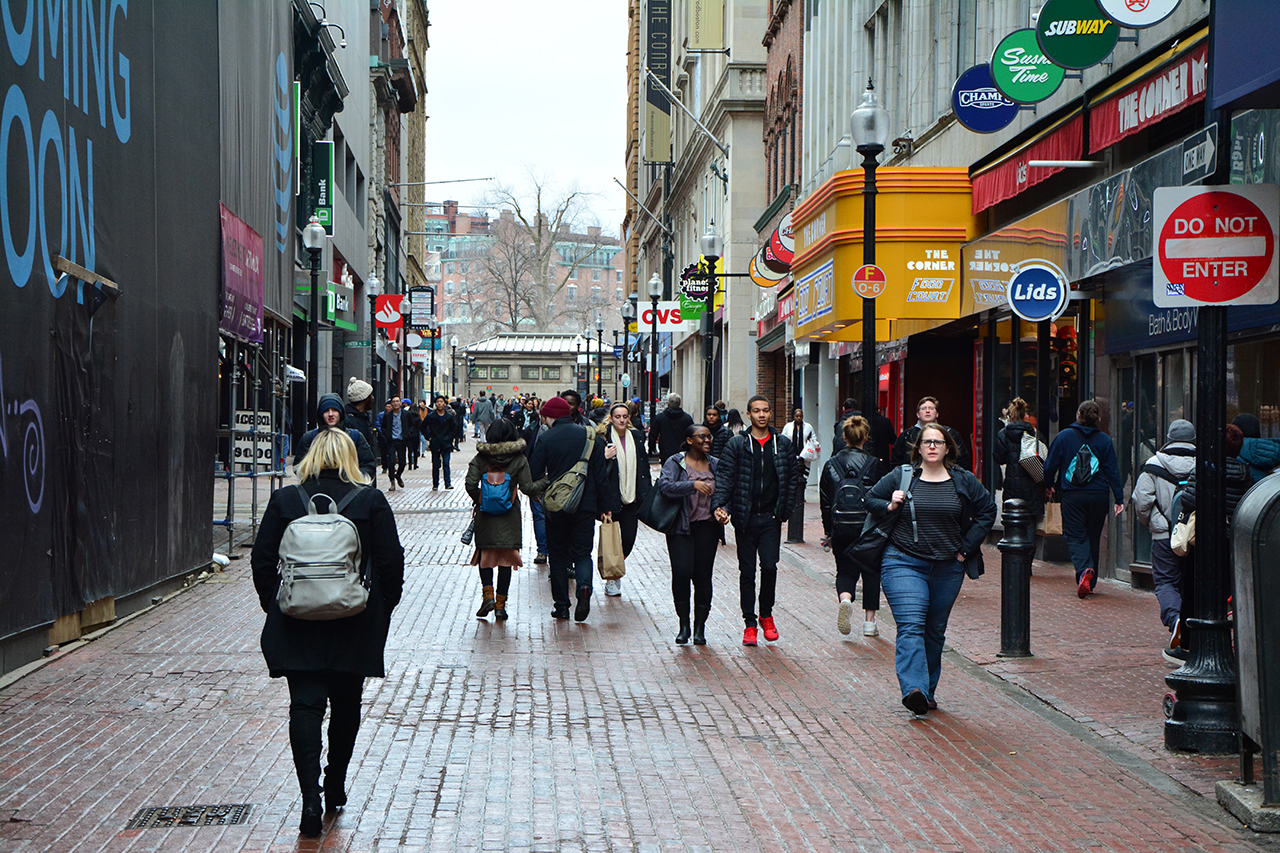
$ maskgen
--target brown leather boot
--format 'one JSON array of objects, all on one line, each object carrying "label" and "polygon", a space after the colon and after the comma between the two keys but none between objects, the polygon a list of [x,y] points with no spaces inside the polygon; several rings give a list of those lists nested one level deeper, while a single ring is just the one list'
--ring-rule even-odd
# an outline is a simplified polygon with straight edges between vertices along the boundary
[{"label": "brown leather boot", "polygon": [[475,616],[482,618],[493,612],[496,606],[494,595],[494,588],[490,585],[483,586],[482,603]]},{"label": "brown leather boot", "polygon": [[495,601],[496,606],[494,614],[496,620],[504,620],[508,618],[508,614],[505,606],[508,596],[504,595],[497,595]]}]

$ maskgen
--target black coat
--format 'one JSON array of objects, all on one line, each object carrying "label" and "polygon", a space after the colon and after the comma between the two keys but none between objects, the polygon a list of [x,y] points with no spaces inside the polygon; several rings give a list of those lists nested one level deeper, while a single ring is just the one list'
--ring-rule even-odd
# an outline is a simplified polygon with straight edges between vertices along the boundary
[{"label": "black coat", "polygon": [[[377,469],[377,463],[371,447],[358,429],[346,428],[347,432],[356,446],[359,469],[372,481],[375,477]],[[321,428],[316,428],[305,433],[300,439],[296,447],[294,461],[295,467],[304,458],[316,436]]]},{"label": "black coat", "polygon": [[[274,491],[265,512],[252,550],[251,563],[254,583],[262,608],[267,615],[260,642],[272,678],[294,673],[325,671],[372,677],[385,676],[384,653],[391,612],[400,600],[403,586],[404,550],[399,539],[395,519],[386,497],[377,489],[367,488],[347,506],[342,514],[356,523],[363,556],[362,570],[371,581],[367,608],[356,616],[326,621],[299,620],[280,613],[276,598],[280,580],[278,570],[280,541],[289,522],[306,514],[306,509],[294,488]],[[339,479],[337,471],[328,470],[301,485],[310,496],[321,492],[339,500],[355,487]]]},{"label": "black coat", "polygon": [[717,458],[721,456],[728,442],[734,433],[727,425],[722,423],[719,430],[713,433],[713,440],[710,455]]},{"label": "black coat", "polygon": [[454,438],[458,435],[458,425],[453,412],[447,408],[443,414],[437,413],[435,409],[430,410],[421,421],[421,431],[428,441],[429,449],[434,453],[448,452],[452,450]]},{"label": "black coat", "polygon": [[[898,436],[889,418],[877,412],[871,418],[871,434],[865,449],[880,460],[879,472],[881,476],[889,471],[891,459]],[[845,439],[843,433],[843,425],[845,420],[854,415],[862,415],[858,409],[844,409],[835,423],[833,448],[845,447]]]},{"label": "black coat", "polygon": [[[889,462],[891,468],[896,468],[901,465],[910,463],[911,451],[921,432],[921,427],[917,424],[906,429],[899,435],[894,443]],[[959,433],[951,427],[939,424],[955,441],[959,449],[959,458],[956,464],[960,467],[969,470],[971,466],[969,446]]]},{"label": "black coat", "polygon": [[654,452],[655,446],[663,462],[674,453],[679,452],[685,445],[687,428],[693,424],[693,418],[681,408],[668,406],[664,411],[657,414],[651,421],[648,440],[650,453]]},{"label": "black coat", "polygon": [[824,534],[831,536],[832,504],[836,492],[844,478],[860,470],[865,471],[860,483],[867,491],[881,479],[879,460],[863,449],[846,446],[830,458],[823,467],[819,483],[820,508]]},{"label": "black coat", "polygon": [[[728,507],[734,527],[743,527],[749,520],[752,504],[753,449],[749,443],[755,441],[748,430],[729,439],[718,461],[716,487],[712,499],[712,508]],[[774,441],[774,465],[778,480],[778,500],[773,512],[774,518],[780,521],[788,520],[793,512],[798,481],[802,476],[803,466],[799,465],[788,439],[770,426],[770,432]]]},{"label": "black coat", "polygon": [[421,433],[421,420],[416,407],[411,405],[408,409],[402,409],[402,422],[405,428],[403,435],[407,443],[415,443],[419,441]]},{"label": "black coat", "polygon": [[[985,572],[981,547],[995,520],[996,510],[994,499],[973,474],[957,466],[950,471],[961,505],[960,527],[962,534],[960,551],[965,557],[965,569],[969,578],[977,578]],[[901,473],[896,467],[887,474],[867,493],[865,500],[868,512],[872,517],[883,518],[888,512],[888,505],[893,494],[901,486]],[[910,504],[895,511],[901,514],[900,523],[910,523]],[[912,471],[912,485],[918,480],[922,472],[919,467]]]},{"label": "black coat", "polygon": [[362,433],[371,450],[376,443],[372,414],[368,412],[361,411],[352,404],[348,403],[345,409],[345,415],[344,426],[348,429],[354,429]]},{"label": "black coat", "polygon": [[1006,499],[1016,498],[1028,501],[1037,517],[1041,514],[1045,498],[1046,483],[1036,483],[1020,464],[1022,436],[1027,433],[1036,434],[1035,428],[1027,421],[1011,421],[997,433],[993,446],[994,460],[997,465],[1004,465],[1003,496]]},{"label": "black coat", "polygon": [[594,446],[589,459],[588,474],[578,512],[594,516],[620,509],[620,498],[615,487],[610,482],[604,452],[605,441],[594,433],[594,426],[585,427],[575,424],[569,416],[556,420],[550,429],[538,438],[530,459],[531,476],[535,481],[547,478],[549,485],[568,471],[581,459],[586,439],[586,430],[590,430],[594,438]]},{"label": "black coat", "polygon": [[[634,443],[636,464],[635,489],[635,504],[641,504],[653,485],[648,456],[645,452],[645,441],[643,433],[633,426],[629,431],[631,439]],[[606,462],[611,487],[618,492],[619,507],[621,506],[620,475],[618,460],[616,457]],[[606,424],[607,431],[604,437],[607,443],[611,443],[614,437],[612,424]]]}]

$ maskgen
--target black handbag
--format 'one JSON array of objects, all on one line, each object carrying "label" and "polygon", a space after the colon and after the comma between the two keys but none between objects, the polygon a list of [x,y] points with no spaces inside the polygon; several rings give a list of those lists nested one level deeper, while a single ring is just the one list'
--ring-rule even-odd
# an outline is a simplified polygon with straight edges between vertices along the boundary
[{"label": "black handbag", "polygon": [[660,489],[655,483],[642,499],[638,511],[638,519],[651,528],[661,533],[667,533],[674,529],[683,506],[684,498],[672,499],[662,494]]},{"label": "black handbag", "polygon": [[[869,514],[865,520],[861,534],[846,547],[844,554],[846,558],[865,566],[875,567],[879,565],[893,530],[899,519],[902,507],[878,519],[874,518]],[[913,470],[910,465],[900,465],[901,478],[899,491],[909,494]]]}]

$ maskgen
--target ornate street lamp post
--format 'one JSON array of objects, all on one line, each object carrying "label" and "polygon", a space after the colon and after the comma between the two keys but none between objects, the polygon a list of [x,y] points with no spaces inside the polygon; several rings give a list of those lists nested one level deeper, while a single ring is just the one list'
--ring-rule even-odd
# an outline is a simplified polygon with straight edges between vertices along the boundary
[{"label": "ornate street lamp post", "polygon": [[603,352],[602,354],[604,322],[600,311],[596,310],[595,325],[597,333],[597,373],[596,394],[597,398],[603,399],[602,387],[603,367]]},{"label": "ornate street lamp post", "polygon": [[[856,151],[863,155],[864,183],[864,216],[863,265],[875,264],[876,220],[876,172],[878,155],[883,152],[889,133],[889,117],[887,111],[879,102],[870,79],[860,104],[853,112],[851,119],[851,135],[856,145]],[[878,361],[876,351],[876,315],[874,298],[863,298],[862,374],[863,380],[862,415],[870,421],[878,410]]]},{"label": "ornate street lamp post", "polygon": [[650,424],[656,415],[656,410],[658,391],[658,359],[657,328],[658,304],[663,292],[663,282],[658,273],[654,272],[647,284],[652,309],[651,322],[650,355]]},{"label": "ornate street lamp post", "polygon": [[309,350],[307,412],[307,419],[315,417],[318,403],[319,361],[318,353],[319,341],[319,318],[320,308],[319,285],[320,262],[325,240],[327,235],[317,216],[313,214],[302,231],[303,242],[310,255],[310,302],[308,312],[310,345]]},{"label": "ornate street lamp post", "polygon": [[723,240],[715,229],[714,220],[710,220],[700,242],[700,250],[707,266],[708,287],[702,325],[705,367],[704,410],[713,404],[715,397],[713,389],[714,360],[714,296],[719,282],[715,272],[716,265],[723,254]]}]

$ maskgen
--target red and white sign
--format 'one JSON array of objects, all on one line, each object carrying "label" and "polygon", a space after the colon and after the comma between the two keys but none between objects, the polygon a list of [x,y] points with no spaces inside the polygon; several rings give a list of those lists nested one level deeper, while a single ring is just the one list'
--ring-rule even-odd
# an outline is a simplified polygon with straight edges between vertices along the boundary
[{"label": "red and white sign", "polygon": [[976,214],[1000,202],[1016,196],[1061,171],[1063,167],[1029,167],[1030,160],[1079,160],[1084,144],[1083,115],[1077,114],[1048,131],[1040,138],[1000,160],[973,176],[972,211]]},{"label": "red and white sign", "polygon": [[380,328],[396,328],[400,326],[402,321],[401,306],[403,294],[384,294],[376,297],[375,306],[375,318],[376,326]]},{"label": "red and white sign", "polygon": [[1203,100],[1207,90],[1207,42],[1201,44],[1112,96],[1090,107],[1089,152],[1097,152],[1145,128]]},{"label": "red and white sign", "polygon": [[1276,236],[1280,228],[1280,186],[1261,184],[1212,187],[1156,188],[1153,203],[1155,262],[1153,266],[1153,298],[1157,307],[1168,308],[1214,305],[1272,304],[1280,300],[1280,280],[1276,252]]},{"label": "red and white sign", "polygon": [[[658,302],[657,321],[657,332],[691,331],[694,327],[694,322],[683,320],[681,316],[681,303],[678,301]],[[643,331],[647,331],[653,328],[654,312],[652,304],[642,306],[639,328]]]},{"label": "red and white sign", "polygon": [[863,298],[874,299],[883,293],[887,286],[887,278],[884,270],[875,265],[864,265],[855,272],[853,279],[853,286],[856,293]]}]

